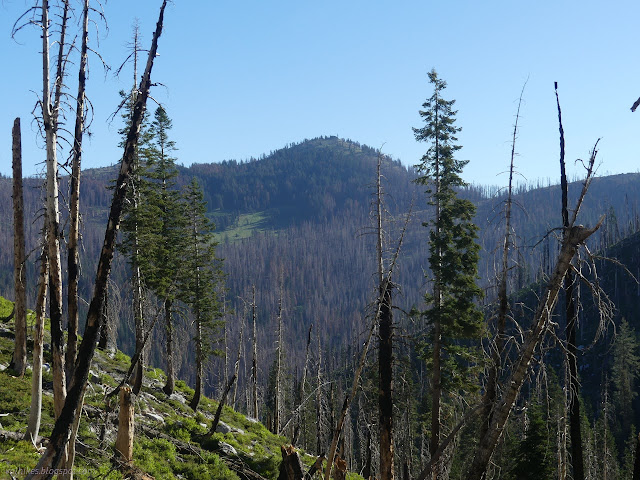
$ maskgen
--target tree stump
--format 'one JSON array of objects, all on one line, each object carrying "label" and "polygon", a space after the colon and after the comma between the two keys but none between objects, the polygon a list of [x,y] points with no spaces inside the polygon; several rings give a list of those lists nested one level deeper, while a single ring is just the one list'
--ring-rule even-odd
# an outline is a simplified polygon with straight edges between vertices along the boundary
[{"label": "tree stump", "polygon": [[281,445],[282,461],[280,466],[278,480],[303,480],[304,475],[302,462],[296,449],[291,445],[287,446]]},{"label": "tree stump", "polygon": [[133,455],[134,427],[134,405],[132,397],[132,389],[128,386],[124,386],[120,391],[120,400],[119,421],[116,445],[116,449],[120,454],[124,461],[128,462],[132,461]]}]

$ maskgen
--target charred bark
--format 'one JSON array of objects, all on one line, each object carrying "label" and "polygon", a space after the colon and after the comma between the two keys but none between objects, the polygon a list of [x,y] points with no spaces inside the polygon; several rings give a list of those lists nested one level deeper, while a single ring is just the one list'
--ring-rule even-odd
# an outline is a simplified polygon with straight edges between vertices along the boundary
[{"label": "charred bark", "polygon": [[26,288],[24,214],[23,199],[21,138],[20,119],[16,117],[12,131],[13,179],[14,243],[14,279],[15,301],[14,305],[15,341],[13,356],[10,366],[20,378],[24,375],[27,361],[27,335],[26,312]]}]

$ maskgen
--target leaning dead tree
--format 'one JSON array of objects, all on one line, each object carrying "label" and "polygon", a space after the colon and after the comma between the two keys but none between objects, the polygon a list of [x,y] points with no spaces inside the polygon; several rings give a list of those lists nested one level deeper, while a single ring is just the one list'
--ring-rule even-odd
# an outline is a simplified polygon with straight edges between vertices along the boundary
[{"label": "leaning dead tree", "polygon": [[16,118],[13,125],[12,134],[13,178],[14,243],[14,279],[15,301],[14,307],[15,329],[15,344],[13,356],[10,367],[14,369],[18,376],[23,376],[26,370],[27,356],[26,294],[25,253],[24,218],[22,174],[21,134],[20,119]]},{"label": "leaning dead tree", "polygon": [[25,478],[30,479],[52,478],[54,469],[59,466],[71,434],[72,428],[77,416],[77,409],[82,401],[90,367],[102,321],[101,315],[105,291],[114,253],[117,232],[126,192],[131,173],[136,146],[138,142],[141,125],[151,84],[151,73],[154,60],[157,54],[158,40],[162,32],[164,13],[168,1],[164,0],[160,9],[159,17],[149,53],[144,74],[141,80],[130,127],[128,131],[118,177],[116,182],[102,249],[97,269],[93,294],[89,308],[84,335],[79,348],[75,367],[67,397],[61,412],[56,421],[46,450],[42,456],[35,470]]},{"label": "leaning dead tree", "polygon": [[492,417],[485,435],[481,438],[468,474],[468,480],[481,480],[486,472],[492,455],[501,436],[514,404],[517,399],[525,378],[535,351],[540,344],[550,324],[550,318],[555,306],[567,272],[572,268],[572,262],[579,248],[602,224],[603,218],[594,228],[587,228],[581,225],[576,225],[576,218],[593,177],[595,159],[598,152],[594,146],[587,168],[587,175],[579,198],[567,228],[564,228],[560,251],[558,255],[556,264],[543,292],[533,318],[531,326],[527,332],[512,370],[505,381],[502,393],[492,404]]}]

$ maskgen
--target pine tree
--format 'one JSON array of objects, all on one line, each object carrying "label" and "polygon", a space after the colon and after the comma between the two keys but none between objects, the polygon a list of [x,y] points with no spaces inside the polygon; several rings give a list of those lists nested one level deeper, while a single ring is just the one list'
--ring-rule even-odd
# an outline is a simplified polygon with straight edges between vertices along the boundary
[{"label": "pine tree", "polygon": [[477,228],[472,220],[475,213],[475,207],[470,201],[458,198],[456,189],[466,185],[459,175],[468,161],[455,159],[454,155],[461,147],[456,144],[456,135],[461,129],[455,126],[454,100],[445,100],[441,95],[447,83],[439,78],[433,69],[428,75],[434,90],[432,96],[426,100],[420,114],[426,124],[423,128],[414,128],[415,140],[429,143],[429,148],[416,167],[420,175],[416,182],[428,187],[429,204],[435,207],[435,217],[423,225],[431,228],[429,239],[429,261],[434,289],[425,296],[427,308],[422,314],[431,328],[425,355],[431,358],[431,439],[429,449],[433,457],[440,443],[441,403],[443,391],[467,388],[469,367],[477,363],[474,349],[460,344],[462,339],[478,339],[482,331],[482,314],[474,301],[483,294],[476,284],[479,255],[479,246],[476,242]]},{"label": "pine tree", "polygon": [[180,277],[180,297],[191,309],[195,318],[196,333],[195,337],[196,351],[196,378],[195,393],[190,405],[194,411],[198,406],[202,393],[203,364],[214,352],[214,336],[222,326],[223,308],[221,298],[223,285],[222,260],[217,257],[215,249],[217,244],[213,239],[213,231],[215,227],[206,216],[206,205],[202,190],[198,184],[197,180],[193,179],[186,191],[185,195],[189,234],[182,256],[183,260]]}]

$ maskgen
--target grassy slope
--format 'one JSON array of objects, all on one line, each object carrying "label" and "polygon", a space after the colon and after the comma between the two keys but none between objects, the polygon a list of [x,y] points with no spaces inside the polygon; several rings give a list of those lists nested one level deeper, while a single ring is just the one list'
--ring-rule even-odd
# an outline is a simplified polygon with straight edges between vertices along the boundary
[{"label": "grassy slope", "polygon": [[[269,480],[277,478],[280,459],[280,445],[285,444],[287,439],[272,434],[261,424],[250,420],[228,407],[224,408],[222,420],[234,430],[227,434],[216,433],[207,441],[201,436],[208,431],[218,403],[203,397],[199,411],[195,414],[181,399],[189,400],[194,391],[180,380],[176,383],[178,398],[169,400],[161,390],[165,373],[158,369],[148,369],[143,390],[136,400],[136,439],[134,447],[134,464],[140,470],[152,475],[157,479],[238,479],[216,452],[221,442],[231,445],[238,453],[236,458]],[[78,479],[104,478],[109,479],[126,478],[111,462],[117,424],[117,413],[112,413],[106,422],[110,426],[104,442],[99,442],[101,428],[105,421],[105,393],[119,382],[129,365],[129,357],[120,352],[110,356],[97,350],[86,395],[85,411],[80,424],[75,475]],[[8,369],[0,372],[0,428],[5,431],[24,432],[29,411],[31,376],[30,371],[22,378],[15,378]],[[40,454],[30,442],[7,440],[0,443],[0,479],[11,479],[11,472],[15,472],[16,477],[35,466]],[[53,406],[52,391],[45,386],[51,381],[50,373],[45,373],[41,435],[48,436],[53,428]],[[0,366],[9,365],[13,349],[13,340],[0,335]],[[0,317],[10,313],[13,304],[0,297]],[[303,462],[311,464],[314,458],[303,454]],[[161,415],[165,421],[154,420],[147,414]],[[187,443],[191,451],[184,448]]]}]

